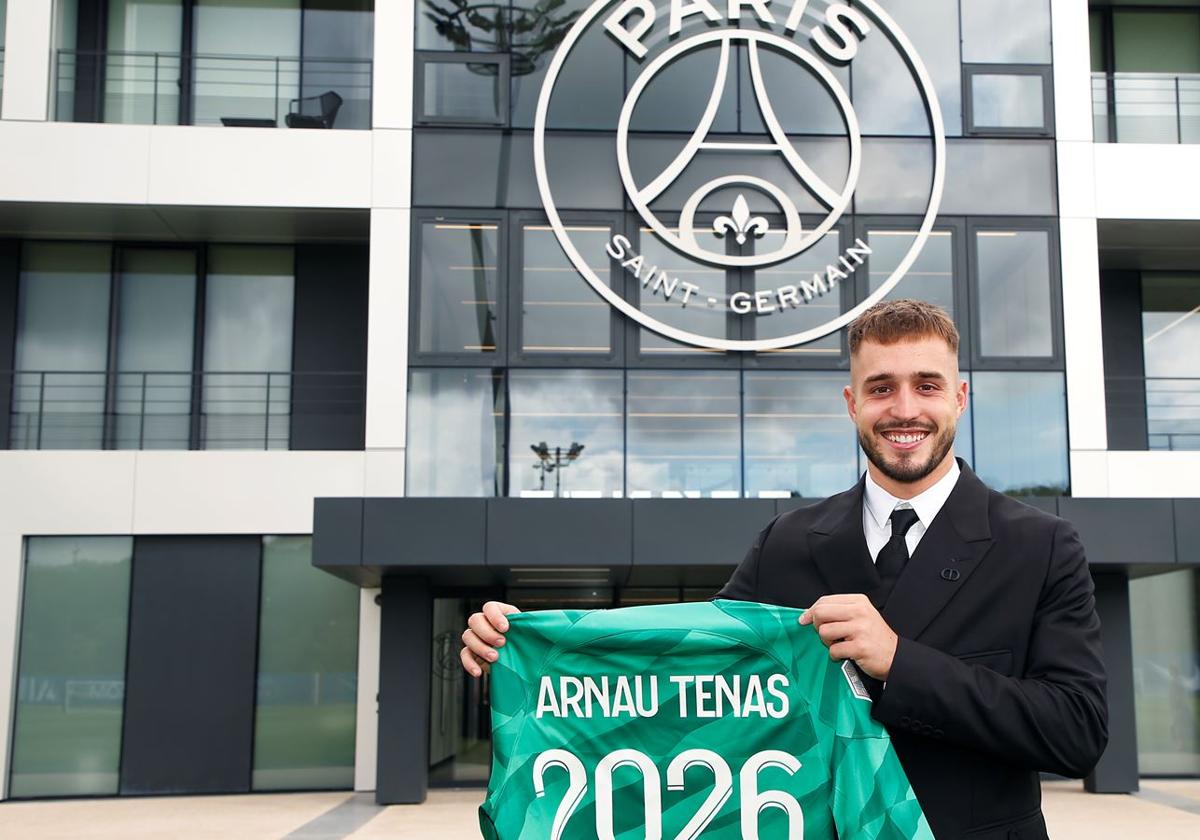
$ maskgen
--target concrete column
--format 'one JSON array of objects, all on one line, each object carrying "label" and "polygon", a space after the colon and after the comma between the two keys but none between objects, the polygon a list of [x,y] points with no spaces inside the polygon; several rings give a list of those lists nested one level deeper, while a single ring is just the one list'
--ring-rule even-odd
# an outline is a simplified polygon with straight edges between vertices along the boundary
[{"label": "concrete column", "polygon": [[368,328],[366,420],[365,440],[367,450],[403,450],[406,438],[406,418],[409,302],[410,226],[411,211],[404,209],[376,209],[371,211],[371,233]]},{"label": "concrete column", "polygon": [[375,4],[374,21],[373,120],[373,128],[412,128],[413,78],[413,55],[416,14],[413,0],[389,0]]},{"label": "concrete column", "polygon": [[373,791],[376,787],[377,746],[378,739],[380,640],[381,597],[379,589],[361,589],[360,595],[355,770],[354,790],[359,791]]},{"label": "concrete column", "polygon": [[1102,641],[1108,680],[1109,743],[1105,752],[1091,775],[1085,779],[1085,790],[1094,793],[1130,793],[1139,789],[1133,674],[1129,589],[1129,579],[1122,573],[1095,575],[1097,611],[1102,625]]},{"label": "concrete column", "polygon": [[383,580],[379,667],[379,725],[376,797],[377,804],[415,804],[424,801],[428,787],[430,702],[432,657],[432,597],[428,582],[423,578],[389,577]]},{"label": "concrete column", "polygon": [[51,63],[53,58],[52,27],[54,5],[52,0],[8,0],[7,9],[4,62],[3,101],[2,118],[8,120],[47,121],[50,96]]},{"label": "concrete column", "polygon": [[7,799],[11,762],[11,737],[16,693],[15,689],[23,568],[23,536],[18,533],[0,533],[0,722],[4,723],[0,735],[0,799]]}]

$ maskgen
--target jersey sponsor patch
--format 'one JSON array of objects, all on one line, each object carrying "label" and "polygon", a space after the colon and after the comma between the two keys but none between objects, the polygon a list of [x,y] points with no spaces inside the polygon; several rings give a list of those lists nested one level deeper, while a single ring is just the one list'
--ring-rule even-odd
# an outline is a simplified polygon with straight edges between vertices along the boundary
[{"label": "jersey sponsor patch", "polygon": [[855,663],[851,660],[845,660],[842,666],[842,670],[854,696],[863,700],[870,701],[871,697],[862,680],[858,669]]}]

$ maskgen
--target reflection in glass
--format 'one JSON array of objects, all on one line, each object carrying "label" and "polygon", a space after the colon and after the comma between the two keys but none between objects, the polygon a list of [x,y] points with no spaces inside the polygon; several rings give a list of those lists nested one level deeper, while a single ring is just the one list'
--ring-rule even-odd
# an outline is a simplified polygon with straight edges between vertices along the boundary
[{"label": "reflection in glass", "polygon": [[1136,723],[1139,771],[1143,773],[1193,777],[1200,773],[1200,681],[1197,667],[1199,630],[1196,617],[1200,614],[1200,575],[1192,569],[1130,580],[1130,611],[1134,677]]},{"label": "reflection in glass", "polygon": [[[797,306],[787,305],[765,314],[746,314],[738,317],[751,320],[755,338],[766,339],[793,334],[825,324],[843,312],[843,284],[853,284],[852,276],[845,272],[839,261],[840,233],[835,229],[826,233],[819,242],[802,253],[781,263],[753,270],[753,291],[773,292],[781,287],[796,286],[799,290],[797,297],[802,302]],[[774,351],[763,351],[764,355],[838,356],[842,351],[841,333],[836,331],[802,345]],[[781,248],[786,232],[776,227],[757,240],[755,247],[760,254]],[[781,307],[779,299],[772,294],[769,305]],[[837,282],[833,286],[828,283],[830,267]],[[806,294],[804,283],[816,290]]]},{"label": "reflection in glass", "polygon": [[196,281],[195,252],[187,250],[122,249],[119,260],[120,296],[117,343],[116,448],[151,449],[185,449],[189,448],[191,403],[191,371],[193,366]]},{"label": "reflection in glass", "polygon": [[18,306],[15,364],[17,372],[14,383],[11,447],[18,449],[102,449],[108,349],[111,249],[108,245],[53,243],[28,243],[23,246]]},{"label": "reflection in glass", "polygon": [[331,89],[344,99],[336,115],[337,128],[369,129],[371,125],[371,62],[374,52],[374,0],[310,0],[303,3],[302,36],[303,71],[301,81],[301,97],[318,97]]},{"label": "reflection in glass", "polygon": [[[643,88],[632,113],[629,128],[634,131],[689,131],[699,124],[711,97],[720,62],[721,47],[714,43],[688,50],[667,64]],[[714,133],[729,133],[738,131],[738,94],[735,59],[730,56],[717,112],[709,130]],[[645,68],[663,49],[652,48],[643,59],[627,58],[626,70],[627,88],[631,88]],[[673,40],[661,43],[663,48],[675,45]]]},{"label": "reflection in glass", "polygon": [[[911,134],[927,136],[930,130],[925,103],[915,78],[902,55],[888,36],[864,38],[852,66],[855,109],[864,134]],[[886,10],[910,39],[931,77],[948,135],[957,136],[962,134],[961,71],[959,51],[959,4],[957,0],[887,0]]]},{"label": "reflection in glass", "polygon": [[1200,356],[1195,352],[1200,342],[1200,274],[1173,272],[1142,272],[1142,325],[1149,449],[1200,449]]},{"label": "reflection in glass", "polygon": [[1044,129],[1043,77],[1039,75],[978,73],[971,76],[972,94],[972,119],[974,128],[1023,128]]},{"label": "reflection in glass", "polygon": [[[434,598],[432,613],[432,677],[430,686],[429,725],[429,780],[431,786],[452,786],[485,783],[489,777],[492,760],[491,751],[488,676],[477,679],[464,678],[459,656],[462,629],[470,615],[482,607],[483,601],[460,598]],[[528,606],[511,587],[504,598],[524,609]]]},{"label": "reflection in glass", "polygon": [[1050,0],[971,0],[962,4],[962,60],[967,63],[1010,63],[1049,64],[1051,60]]},{"label": "reflection in glass", "polygon": [[[1043,216],[1057,214],[1057,197],[1055,169],[1055,143],[1049,139],[1042,140],[997,138],[952,139],[947,142],[946,189],[940,209],[941,214]],[[877,205],[876,212],[887,212],[885,195],[882,208]],[[923,213],[926,205],[922,205],[913,212]],[[925,185],[927,199],[929,181]]]},{"label": "reflection in glass", "polygon": [[411,371],[408,396],[408,414],[406,494],[410,496],[502,496],[502,462],[504,450],[504,385],[502,373],[484,369],[447,368]]},{"label": "reflection in glass", "polygon": [[988,231],[976,232],[980,345],[981,355],[996,357],[1047,357],[1053,354],[1049,251],[1049,233],[1045,231]]},{"label": "reflection in glass", "polygon": [[11,774],[9,796],[28,797],[117,794],[121,745],[132,546],[131,537],[27,537]]},{"label": "reflection in glass", "polygon": [[627,375],[628,405],[627,409],[628,495],[635,498],[654,496],[682,498],[741,496],[739,375],[736,371],[630,371]]},{"label": "reflection in glass", "polygon": [[490,123],[503,122],[506,115],[502,113],[503,99],[500,85],[505,81],[499,64],[480,62],[475,63],[437,62],[430,61],[424,64],[423,118],[432,119],[442,118]]},{"label": "reflection in glass", "polygon": [[291,371],[294,294],[294,253],[291,247],[251,246],[214,246],[209,249],[206,295],[202,440],[206,449],[288,449],[290,434]]},{"label": "reflection in glass", "polygon": [[314,568],[311,561],[312,536],[265,536],[263,540],[261,598],[252,780],[252,790],[283,790],[352,788],[354,779],[357,681],[359,591],[355,586]]},{"label": "reflection in glass", "polygon": [[498,230],[496,224],[425,222],[421,230],[421,243],[419,349],[424,352],[459,353],[496,353],[498,319]]},{"label": "reflection in glass", "polygon": [[509,43],[509,2],[490,2],[486,0],[416,0],[417,14],[415,45],[418,50],[447,50],[471,52],[496,52],[505,50]]},{"label": "reflection in glass", "polygon": [[998,491],[1015,495],[1066,495],[1069,486],[1064,375],[1058,372],[1006,372],[974,371],[971,376],[974,404],[975,469],[984,482]]},{"label": "reflection in glass", "polygon": [[854,426],[848,418],[842,390],[850,381],[846,372],[785,371],[773,372],[746,371],[745,376],[745,425],[746,495],[767,498],[798,496],[809,498],[821,498],[844,490],[855,483],[857,475],[857,443]]},{"label": "reflection in glass", "polygon": [[[656,279],[665,276],[680,283],[668,300],[665,296],[665,287],[659,286],[657,292],[654,279],[645,285],[639,282],[639,309],[665,324],[704,336],[722,338],[727,336],[727,275],[725,270],[681,255],[664,242],[648,228],[642,228],[639,254],[645,259],[640,277],[648,279],[651,268],[657,267]],[[719,354],[721,352],[701,348],[675,341],[645,328],[640,328],[640,351],[643,356]],[[704,249],[718,253],[725,253],[726,243],[709,227],[705,228],[702,222],[697,224],[696,239]],[[684,306],[682,302],[687,288],[682,283],[689,283],[697,287]]]},{"label": "reflection in glass", "polygon": [[510,432],[509,494],[515,496],[539,496],[584,498],[619,497],[623,496],[623,374],[618,371],[588,370],[513,370],[509,371],[510,407]]},{"label": "reflection in glass", "polygon": [[[622,68],[626,55],[620,44],[599,25],[592,25],[571,48],[569,61],[564,64],[556,80],[547,115],[547,127],[554,129],[598,129],[615,130],[624,95],[624,77],[622,72],[613,72],[614,68]],[[512,61],[512,123],[514,127],[531,128],[534,122],[535,109],[549,62],[569,28],[590,4],[589,0],[515,0],[512,11],[514,17]]]},{"label": "reflection in glass", "polygon": [[[931,232],[915,261],[899,282],[883,299],[888,300],[911,298],[932,303],[942,308],[953,318],[955,313],[954,302],[954,245],[952,231],[936,230]],[[869,289],[873,293],[889,278],[912,247],[917,235],[917,231],[898,229],[871,229],[865,239],[872,250],[868,260],[870,282]]]},{"label": "reflection in glass", "polygon": [[[758,52],[768,103],[786,134],[824,134],[845,135],[846,123],[836,101],[816,74],[789,54],[764,46]],[[740,45],[739,52],[740,130],[744,133],[765,134],[767,130],[761,115],[761,108],[755,93],[746,44]],[[828,66],[848,97],[850,93],[850,72],[848,67]]]},{"label": "reflection in glass", "polygon": [[[523,228],[521,326],[521,351],[528,354],[551,353],[609,355],[612,350],[612,322],[609,306],[579,274],[563,251],[552,229],[545,225],[530,225]],[[610,281],[611,271],[604,251],[611,232],[608,226],[571,225],[566,228],[577,249],[591,260],[593,273],[606,283]]]}]

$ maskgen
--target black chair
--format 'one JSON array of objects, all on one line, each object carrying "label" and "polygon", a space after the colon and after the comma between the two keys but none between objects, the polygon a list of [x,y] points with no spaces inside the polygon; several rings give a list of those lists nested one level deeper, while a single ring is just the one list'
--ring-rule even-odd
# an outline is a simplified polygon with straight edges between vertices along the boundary
[{"label": "black chair", "polygon": [[339,110],[343,102],[343,97],[331,90],[319,95],[294,99],[289,101],[289,112],[285,117],[285,124],[290,128],[332,128]]}]

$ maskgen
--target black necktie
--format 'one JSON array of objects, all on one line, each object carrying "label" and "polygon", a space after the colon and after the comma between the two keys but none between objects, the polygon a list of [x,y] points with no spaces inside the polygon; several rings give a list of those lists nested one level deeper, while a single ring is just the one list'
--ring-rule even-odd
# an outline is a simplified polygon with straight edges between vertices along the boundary
[{"label": "black necktie", "polygon": [[905,536],[908,531],[920,518],[912,508],[895,508],[890,517],[892,535],[888,542],[880,551],[876,559],[876,567],[882,582],[879,603],[885,602],[910,557]]}]

